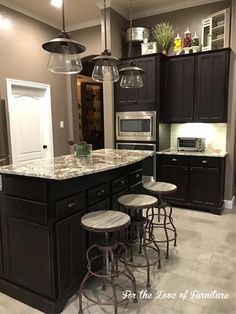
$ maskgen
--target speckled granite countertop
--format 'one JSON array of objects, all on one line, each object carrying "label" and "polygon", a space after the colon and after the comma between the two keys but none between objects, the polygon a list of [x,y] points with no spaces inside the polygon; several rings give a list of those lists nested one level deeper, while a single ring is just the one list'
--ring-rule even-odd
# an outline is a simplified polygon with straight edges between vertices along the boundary
[{"label": "speckled granite countertop", "polygon": [[57,180],[63,180],[91,174],[117,168],[131,164],[142,160],[154,154],[150,151],[127,150],[105,149],[92,151],[91,156],[87,157],[77,158],[72,155],[61,156],[48,160],[37,160],[29,162],[25,162],[17,165],[11,165],[0,167],[0,174],[8,174],[26,176]]},{"label": "speckled granite countertop", "polygon": [[157,154],[176,155],[192,156],[213,157],[219,157],[223,158],[227,156],[228,153],[227,152],[223,152],[219,150],[215,150],[199,152],[183,151],[179,151],[176,149],[167,149],[169,150],[165,150],[157,152]]}]

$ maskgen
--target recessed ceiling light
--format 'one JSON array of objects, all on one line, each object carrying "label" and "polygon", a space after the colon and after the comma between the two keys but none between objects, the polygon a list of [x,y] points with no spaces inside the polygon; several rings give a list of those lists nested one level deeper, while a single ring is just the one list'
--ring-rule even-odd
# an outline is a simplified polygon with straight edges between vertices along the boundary
[{"label": "recessed ceiling light", "polygon": [[51,0],[51,5],[55,7],[60,8],[62,5],[62,0]]}]

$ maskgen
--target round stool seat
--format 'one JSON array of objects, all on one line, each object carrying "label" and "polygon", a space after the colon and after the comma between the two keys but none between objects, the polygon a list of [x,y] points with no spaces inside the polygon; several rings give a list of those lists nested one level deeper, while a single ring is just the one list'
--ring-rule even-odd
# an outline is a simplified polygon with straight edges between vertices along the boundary
[{"label": "round stool seat", "polygon": [[98,211],[89,213],[85,215],[81,218],[81,223],[84,228],[85,229],[89,231],[105,233],[103,232],[111,232],[116,231],[122,229],[126,227],[130,224],[131,219],[130,219],[129,215],[126,214],[122,212],[115,211],[109,210],[105,210],[107,211]]},{"label": "round stool seat", "polygon": [[177,190],[177,186],[173,184],[165,182],[153,182],[151,181],[144,184],[143,185],[143,186],[145,189],[155,193],[162,194],[167,194],[175,192]]},{"label": "round stool seat", "polygon": [[157,202],[158,201],[157,198],[154,197],[149,195],[141,194],[126,194],[128,195],[124,195],[117,199],[118,203],[126,208],[130,208],[130,209],[134,208],[137,209],[141,209],[154,206]]}]

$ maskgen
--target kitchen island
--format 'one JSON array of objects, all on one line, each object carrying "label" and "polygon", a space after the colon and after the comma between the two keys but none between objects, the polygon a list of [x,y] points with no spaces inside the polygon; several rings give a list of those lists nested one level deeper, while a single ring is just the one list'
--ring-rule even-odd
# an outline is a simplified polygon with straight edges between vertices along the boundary
[{"label": "kitchen island", "polygon": [[124,150],[104,149],[92,152],[90,157],[77,158],[72,155],[62,156],[49,160],[26,162],[15,166],[11,165],[0,168],[2,187],[1,197],[0,262],[0,291],[44,312],[57,313],[62,311],[68,300],[77,290],[86,270],[86,263],[85,254],[87,246],[91,243],[91,239],[80,226],[81,217],[86,213],[98,210],[113,209],[118,209],[117,199],[122,195],[130,191],[139,192],[142,187],[142,161],[153,154],[149,151],[132,151]]}]

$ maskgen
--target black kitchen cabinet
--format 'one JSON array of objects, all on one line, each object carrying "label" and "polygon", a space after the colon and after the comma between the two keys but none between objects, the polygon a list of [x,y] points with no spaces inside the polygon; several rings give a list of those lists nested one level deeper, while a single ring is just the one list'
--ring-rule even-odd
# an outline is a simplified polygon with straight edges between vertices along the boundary
[{"label": "black kitchen cabinet", "polygon": [[229,58],[230,49],[226,48],[219,51],[211,51],[193,54],[188,56],[177,56],[168,58],[166,62],[165,97],[165,101],[167,110],[166,115],[166,121],[173,123],[188,122],[227,122],[227,105]]},{"label": "black kitchen cabinet", "polygon": [[2,244],[2,237],[1,222],[1,212],[0,214],[0,274],[2,274],[4,270],[3,265],[3,259]]},{"label": "black kitchen cabinet", "polygon": [[169,122],[189,122],[193,121],[194,94],[194,59],[191,55],[187,57],[180,57],[170,58],[167,63],[166,74],[166,84],[165,95],[167,111],[168,119]]},{"label": "black kitchen cabinet", "polygon": [[224,182],[225,158],[215,157],[184,156],[179,155],[157,155],[157,180],[172,183],[177,185],[177,192],[167,195],[165,199],[177,206],[185,206],[200,209],[208,210],[216,214],[221,214],[222,210],[224,195]]},{"label": "black kitchen cabinet", "polygon": [[227,122],[227,104],[228,82],[229,54],[229,50],[224,50],[224,51],[208,53],[209,54],[201,54],[196,57],[196,72],[195,76],[196,84],[196,101],[194,111],[194,120],[201,122]]},{"label": "black kitchen cabinet", "polygon": [[81,227],[81,218],[85,213],[85,209],[69,217],[64,219],[56,224],[57,243],[58,265],[58,290],[59,298],[71,296],[71,290],[75,289],[78,286],[86,272],[86,242],[85,231]]},{"label": "black kitchen cabinet", "polygon": [[[158,56],[144,56],[146,57],[134,58],[134,62],[135,62],[137,66],[141,67],[144,71],[142,75],[143,87],[137,89],[131,88],[126,89],[120,87],[120,80],[115,85],[115,106],[117,110],[121,105],[121,109],[125,105],[133,105],[134,110],[137,110],[137,106],[142,105],[148,106],[146,104],[152,105],[156,105],[156,69],[159,63],[158,59],[157,61]],[[124,60],[124,65],[128,65],[128,60]]]}]

